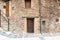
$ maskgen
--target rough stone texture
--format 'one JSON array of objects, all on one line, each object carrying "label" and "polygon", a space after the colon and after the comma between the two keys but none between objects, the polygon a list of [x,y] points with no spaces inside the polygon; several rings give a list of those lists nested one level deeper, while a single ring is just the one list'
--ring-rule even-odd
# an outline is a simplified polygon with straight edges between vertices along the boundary
[{"label": "rough stone texture", "polygon": [[[10,27],[9,28],[10,28],[10,31],[14,33],[26,32],[27,31],[27,20],[26,20],[27,18],[36,18],[34,19],[34,33],[40,33],[40,29],[42,33],[49,33],[49,32],[60,32],[60,7],[58,3],[56,3],[54,0],[41,0],[40,2],[41,2],[41,5],[39,5],[39,0],[31,0],[31,8],[28,9],[25,8],[25,3],[24,0],[13,0],[11,1],[11,5],[10,5],[11,6],[11,14],[9,18],[10,19]],[[3,18],[1,23],[2,23],[2,25],[5,25],[2,27],[3,29],[7,30],[7,24],[6,23],[4,23],[5,21],[3,21],[4,19]],[[42,25],[42,21],[44,20],[44,21],[46,21],[45,25]],[[59,19],[59,21],[58,22],[56,22],[56,19]],[[2,4],[1,6],[3,6]],[[39,11],[41,12],[39,13]],[[40,17],[39,15],[41,15]],[[41,7],[41,8],[38,7]],[[41,9],[39,10],[39,9]],[[41,18],[41,20],[40,19]],[[41,25],[40,24],[41,23]],[[4,10],[4,9],[3,9]],[[41,21],[41,22],[40,21]],[[5,26],[6,26],[6,27]],[[6,29],[5,28],[6,28]]]},{"label": "rough stone texture", "polygon": [[[38,0],[33,0],[31,2],[32,5],[31,5],[31,8],[27,9],[25,8],[25,3],[24,0],[13,0],[11,1],[11,5],[10,6],[11,6],[11,16],[9,17],[10,20],[9,21],[10,22],[9,29],[10,31],[14,33],[27,32],[23,30],[26,30],[27,28],[26,29],[24,28],[24,24],[26,24],[27,25],[27,23],[24,23],[25,20],[25,17],[27,19],[27,18],[36,18],[39,19],[39,3],[38,2],[40,2]],[[4,28],[3,29],[7,27],[7,25],[4,25],[4,23],[2,22],[2,25],[4,25],[4,26],[3,26]],[[35,26],[35,27],[39,27],[39,26]],[[37,22],[38,23],[37,25],[39,24],[39,22]],[[36,21],[39,21],[35,19]],[[36,30],[38,30],[36,29]],[[37,33],[37,32],[35,31]],[[35,3],[34,2],[35,2]],[[38,18],[37,17],[38,17]],[[2,20],[3,20],[3,19]],[[26,20],[27,21],[27,20]],[[35,23],[36,23],[36,22]],[[6,27],[5,26],[6,26]],[[27,27],[27,26],[26,26]],[[6,29],[5,29],[6,30]]]},{"label": "rough stone texture", "polygon": [[[60,14],[59,14],[60,12],[59,11],[60,11],[58,3],[53,0],[43,0],[41,2],[43,7],[41,7],[41,16],[43,17],[41,18],[42,21],[44,19],[46,21],[46,27],[42,25],[42,29],[43,31],[42,32],[45,32],[48,31],[48,32],[59,32],[60,31],[60,21],[56,22],[56,19],[60,20],[60,16],[59,16]],[[45,31],[45,30],[47,30]]]},{"label": "rough stone texture", "polygon": [[[12,0],[11,5],[12,3],[11,7],[15,9],[13,10],[12,8],[12,11],[10,19],[11,22],[10,23],[11,27],[10,25],[11,28],[9,29],[13,32],[13,31],[18,33],[19,32],[23,31],[25,29],[24,26],[24,21],[23,23],[24,19],[23,21],[24,17],[27,18],[29,18],[34,17],[32,18],[37,17],[39,17],[39,6],[38,2],[40,1],[36,0],[32,0],[31,5],[32,3],[31,8],[27,9],[25,7],[24,1],[22,0],[15,0],[17,1],[13,0]],[[12,29],[13,26],[15,28]],[[27,25],[26,22],[25,24]],[[34,2],[35,2],[35,3],[34,4]],[[27,28],[26,27],[26,29],[27,29]]]}]

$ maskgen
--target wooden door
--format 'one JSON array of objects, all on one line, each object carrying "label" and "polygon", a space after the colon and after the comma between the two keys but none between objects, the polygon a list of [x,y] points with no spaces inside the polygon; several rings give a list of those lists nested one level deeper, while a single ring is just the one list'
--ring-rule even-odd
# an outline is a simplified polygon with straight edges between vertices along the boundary
[{"label": "wooden door", "polygon": [[9,17],[9,2],[10,1],[6,2],[6,16]]},{"label": "wooden door", "polygon": [[27,32],[30,33],[34,33],[34,18],[27,18]]}]

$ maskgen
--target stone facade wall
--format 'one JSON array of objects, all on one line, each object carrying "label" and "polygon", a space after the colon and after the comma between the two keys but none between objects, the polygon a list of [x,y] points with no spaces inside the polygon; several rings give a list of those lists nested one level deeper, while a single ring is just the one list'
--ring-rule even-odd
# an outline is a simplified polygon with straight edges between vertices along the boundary
[{"label": "stone facade wall", "polygon": [[[24,24],[27,25],[27,23],[23,21],[25,21],[25,17],[27,22],[27,18],[34,18],[38,17],[39,19],[39,3],[38,2],[40,1],[36,0],[32,0],[31,3],[31,5],[32,3],[31,8],[26,9],[25,7],[25,3],[24,0],[17,0],[19,1],[15,0],[12,0],[11,3],[11,7],[13,8],[11,14],[11,18],[10,16],[11,20],[10,18],[11,22],[10,21],[11,26],[9,27],[12,27],[10,29],[13,33],[13,30],[16,32],[22,32],[20,31],[26,32],[27,32],[27,27],[28,26],[24,26]],[[15,28],[12,29],[13,26]],[[38,26],[36,26],[36,27],[40,27]],[[34,2],[35,2],[35,3],[34,4]],[[35,21],[35,23],[36,23],[36,22]],[[39,23],[39,22],[38,21],[38,23]],[[35,32],[36,32],[36,31],[35,30]],[[35,26],[34,26],[34,27],[35,27]],[[25,30],[26,30],[26,31],[25,31]]]},{"label": "stone facade wall", "polygon": [[[59,11],[60,11],[59,7],[60,7],[58,3],[56,1],[52,0],[41,0],[41,5],[42,3],[41,8],[41,20],[44,21],[42,20],[46,21],[46,24],[44,25],[42,25],[42,32],[56,32],[60,32],[60,25],[59,27],[60,23],[60,15],[59,17],[60,13]],[[59,21],[56,21],[57,20]],[[45,30],[46,30],[47,31],[45,31]]]},{"label": "stone facade wall", "polygon": [[[60,32],[60,6],[58,5],[58,3],[56,3],[54,0],[42,0],[40,1],[41,2],[41,5],[39,5],[39,0],[31,0],[31,8],[29,8],[27,9],[25,8],[25,3],[24,0],[12,0],[12,1],[10,1],[10,15],[9,18],[10,20],[9,21],[10,23],[9,29],[11,32],[13,32],[13,33],[27,32],[27,18],[34,18],[34,33],[40,33],[40,30],[42,33],[49,33],[49,32]],[[2,27],[4,29],[4,28],[7,28],[5,27],[6,25],[4,25],[5,23],[3,23],[3,21],[2,21],[2,25],[4,25],[4,27]],[[43,25],[42,21],[45,21],[45,25]],[[58,21],[56,22],[56,19],[58,19]],[[39,13],[39,10],[40,10],[40,13]],[[40,18],[41,18],[41,21]],[[6,29],[5,30],[7,31]],[[4,9],[4,10],[6,10]],[[40,16],[40,15],[42,15]],[[40,7],[40,8],[39,8]],[[3,19],[2,19],[3,20]]]},{"label": "stone facade wall", "polygon": [[[33,0],[31,2],[32,5],[31,5],[31,8],[29,8],[27,9],[25,8],[25,1],[24,0],[12,0],[12,1],[10,1],[11,4],[10,4],[10,17],[9,18],[10,19],[9,22],[10,22],[9,24],[11,25],[9,25],[9,29],[11,32],[13,32],[13,33],[27,32],[27,18],[35,18],[35,21],[34,21],[34,28],[37,27],[36,29],[34,29],[34,32],[37,33],[39,32],[39,30],[37,30],[39,26],[38,24],[39,24],[39,0]],[[36,21],[38,21],[37,23]],[[5,26],[4,28],[6,28]],[[25,20],[26,20],[26,23]],[[34,3],[34,2],[36,2]],[[4,24],[4,23],[3,24]],[[37,25],[36,24],[37,24]],[[6,30],[6,29],[5,29]],[[36,31],[37,30],[37,31]]]}]

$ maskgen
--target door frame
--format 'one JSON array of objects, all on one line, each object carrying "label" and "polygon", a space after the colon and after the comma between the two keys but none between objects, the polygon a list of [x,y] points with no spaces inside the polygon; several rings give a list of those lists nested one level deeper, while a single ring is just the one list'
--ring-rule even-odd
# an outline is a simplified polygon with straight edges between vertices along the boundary
[{"label": "door frame", "polygon": [[[34,18],[27,18],[27,33],[34,33]],[[32,26],[32,31],[29,32],[28,29],[28,23],[29,19],[32,23],[33,20],[33,26],[32,24],[33,28]]]}]

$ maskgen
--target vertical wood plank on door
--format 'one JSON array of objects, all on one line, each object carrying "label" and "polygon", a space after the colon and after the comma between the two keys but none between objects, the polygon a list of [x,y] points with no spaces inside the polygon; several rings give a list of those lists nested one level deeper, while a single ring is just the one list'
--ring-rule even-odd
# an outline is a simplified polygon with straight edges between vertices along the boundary
[{"label": "vertical wood plank on door", "polygon": [[34,18],[27,18],[27,32],[30,33],[34,33]]},{"label": "vertical wood plank on door", "polygon": [[9,2],[10,1],[6,2],[6,16],[9,17]]}]

